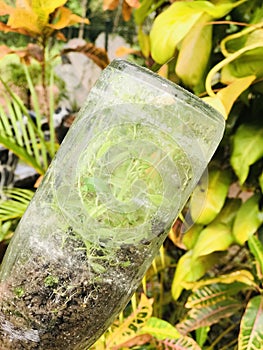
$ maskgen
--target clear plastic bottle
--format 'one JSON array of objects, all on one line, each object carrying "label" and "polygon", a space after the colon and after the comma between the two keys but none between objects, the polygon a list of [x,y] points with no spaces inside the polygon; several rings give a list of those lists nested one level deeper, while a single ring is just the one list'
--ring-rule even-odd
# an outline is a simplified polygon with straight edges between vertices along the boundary
[{"label": "clear plastic bottle", "polygon": [[169,229],[191,194],[219,143],[224,130],[224,121],[222,116],[195,96],[148,70],[122,60],[114,60],[102,73],[66,137],[19,225],[6,253],[0,274],[0,348],[6,350],[41,349],[88,349],[108,327],[130,299],[166,237]]}]

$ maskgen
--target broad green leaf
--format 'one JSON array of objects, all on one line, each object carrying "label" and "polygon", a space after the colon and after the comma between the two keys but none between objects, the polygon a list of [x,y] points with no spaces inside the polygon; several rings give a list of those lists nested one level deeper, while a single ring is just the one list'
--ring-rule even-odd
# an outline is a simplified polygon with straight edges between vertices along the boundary
[{"label": "broad green leaf", "polygon": [[145,333],[150,334],[156,338],[159,339],[168,339],[166,338],[172,339],[176,339],[180,337],[181,336],[179,332],[177,331],[175,327],[168,322],[161,319],[154,317],[152,317],[148,319],[148,320],[142,328],[141,327],[140,333]]},{"label": "broad green leaf", "polygon": [[200,281],[191,283],[190,282],[184,283],[184,287],[187,289],[191,289],[194,291],[208,285],[215,284],[229,284],[233,285],[237,282],[238,284],[242,283],[242,288],[244,288],[244,284],[245,285],[253,287],[255,286],[253,274],[246,270],[238,270],[233,272],[226,275],[222,275],[218,277],[206,279],[204,279]]},{"label": "broad green leaf", "polygon": [[176,73],[185,85],[192,89],[198,88],[202,85],[204,89],[204,83],[202,83],[206,69],[210,56],[212,45],[212,25],[207,25],[207,22],[213,18],[205,13],[203,13],[193,26],[191,30],[187,34],[182,42],[180,47],[176,65]]},{"label": "broad green leaf", "polygon": [[189,251],[183,255],[179,260],[176,269],[172,284],[171,290],[173,298],[177,300],[181,294],[181,293],[184,288],[184,282],[192,282],[196,281],[200,278],[219,260],[220,254],[218,253],[211,254],[203,257],[198,257],[197,259],[193,259],[193,251]]},{"label": "broad green leaf", "polygon": [[193,26],[200,17],[203,11],[192,8],[187,6],[187,3],[183,2],[176,2],[170,6],[167,10],[163,11],[160,15],[158,15],[154,22],[150,33],[151,49],[151,53],[153,58],[157,63],[162,64],[166,63],[174,54],[175,49],[178,44],[185,36]]},{"label": "broad green leaf", "polygon": [[263,338],[263,296],[259,295],[252,298],[249,302],[247,306],[244,314],[241,321],[240,327],[240,331],[238,339],[238,350],[262,350]]},{"label": "broad green leaf", "polygon": [[[198,186],[193,193],[190,202],[190,207],[191,215],[195,223],[207,225],[209,223],[215,218],[222,208],[224,204],[228,191],[229,186],[231,182],[231,176],[230,172],[226,170],[216,169],[211,169],[209,172],[209,180],[206,198],[204,199],[204,189]],[[200,207],[202,210],[200,215]]]},{"label": "broad green leaf", "polygon": [[[241,54],[233,60],[224,66],[221,71],[221,79],[220,79],[222,83],[228,84],[234,81],[238,78],[240,78],[253,75],[259,78],[263,76],[263,69],[262,65],[263,55],[263,48],[261,47],[255,48],[253,43],[251,50],[247,50],[247,51]],[[244,48],[239,51],[244,51]]]},{"label": "broad green leaf", "polygon": [[254,256],[259,265],[261,270],[261,274],[263,274],[263,246],[259,239],[255,236],[251,236],[248,240],[248,245],[251,252]]},{"label": "broad green leaf", "polygon": [[237,282],[238,283],[222,284],[223,283],[217,284],[212,284],[208,286],[204,286],[195,290],[193,294],[190,295],[185,305],[186,308],[193,309],[191,308],[201,309],[206,307],[211,306],[223,300],[229,299],[229,297],[235,295],[239,292],[246,289],[246,287],[243,283]]},{"label": "broad green leaf", "polygon": [[238,312],[242,305],[237,301],[233,299],[229,298],[230,299],[221,300],[211,305],[205,307],[199,308],[194,308],[189,311],[186,317],[183,321],[176,325],[177,330],[183,335],[185,335],[192,331],[201,327],[209,326],[216,323],[221,319],[229,317],[234,314]]},{"label": "broad green leaf", "polygon": [[185,246],[188,250],[192,249],[196,243],[200,234],[203,229],[203,225],[194,224],[184,235],[182,241]]},{"label": "broad green leaf", "polygon": [[193,249],[193,260],[201,256],[208,255],[214,252],[227,250],[229,246],[233,243],[233,238],[230,227],[224,224],[220,223],[213,223],[208,226],[201,232],[195,245]]},{"label": "broad green leaf", "polygon": [[227,199],[224,206],[218,215],[212,223],[213,224],[218,223],[226,225],[232,228],[234,220],[235,220],[236,216],[237,213],[241,206],[242,202],[242,200],[238,198],[227,198]]},{"label": "broad green leaf", "polygon": [[213,18],[220,18],[228,13],[233,8],[246,1],[247,0],[242,0],[235,3],[229,2],[217,5],[215,5],[208,1],[180,2],[175,2],[164,11],[156,17],[155,21],[154,21],[150,35],[152,56],[157,63],[163,64],[173,57],[176,47],[181,41],[187,35],[194,25],[202,15],[203,13],[207,13]]},{"label": "broad green leaf", "polygon": [[232,154],[230,160],[233,168],[240,181],[240,184],[243,184],[247,178],[249,171],[250,165],[254,164],[258,160],[263,156],[263,128],[257,125],[247,124],[242,124],[237,130],[233,140],[233,149]]},{"label": "broad green leaf", "polygon": [[237,213],[236,219],[235,219],[233,227],[233,235],[235,240],[238,244],[243,245],[256,231],[263,222],[263,212],[260,212],[259,207],[259,202],[260,196],[257,194],[255,194],[245,202],[242,205]]}]

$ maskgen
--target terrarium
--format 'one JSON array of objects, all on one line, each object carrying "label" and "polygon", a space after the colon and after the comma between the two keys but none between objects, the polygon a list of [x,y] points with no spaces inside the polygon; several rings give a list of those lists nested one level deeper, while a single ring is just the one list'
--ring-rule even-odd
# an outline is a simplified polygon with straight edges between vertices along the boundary
[{"label": "terrarium", "polygon": [[195,96],[146,69],[122,60],[114,60],[103,72],[90,92],[86,102],[72,126],[24,215],[8,248],[2,266],[0,278],[0,348],[7,350],[33,349],[44,350],[87,349],[98,339],[128,302],[166,237],[168,231],[194,189],[219,143],[224,129],[223,117]]}]

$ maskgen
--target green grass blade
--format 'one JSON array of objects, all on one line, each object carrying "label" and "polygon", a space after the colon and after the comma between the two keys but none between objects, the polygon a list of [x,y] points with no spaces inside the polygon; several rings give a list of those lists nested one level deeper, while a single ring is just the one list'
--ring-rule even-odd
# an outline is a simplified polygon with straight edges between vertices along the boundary
[{"label": "green grass blade", "polygon": [[4,136],[6,135],[0,134],[0,144],[1,144],[5,147],[10,150],[15,154],[23,161],[27,164],[33,167],[38,173],[42,175],[45,173],[45,169],[41,166],[41,163],[38,163],[34,156],[33,156],[29,154],[28,153],[25,148],[20,146],[11,138]]}]

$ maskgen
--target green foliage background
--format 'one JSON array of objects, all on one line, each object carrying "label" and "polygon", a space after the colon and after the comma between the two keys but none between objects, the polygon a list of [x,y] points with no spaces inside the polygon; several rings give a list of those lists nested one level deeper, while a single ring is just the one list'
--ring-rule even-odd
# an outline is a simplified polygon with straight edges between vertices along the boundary
[{"label": "green foliage background", "polygon": [[[191,91],[222,112],[226,120],[225,135],[208,168],[208,186],[204,201],[202,182],[197,188],[182,214],[173,227],[162,249],[142,282],[142,286],[116,322],[92,348],[96,350],[105,349],[189,349],[224,350],[263,349],[263,213],[262,209],[263,175],[263,123],[262,119],[263,71],[263,5],[261,0],[237,1],[224,0],[190,1],[141,0],[137,9],[133,10],[133,18],[125,26],[134,28],[135,22],[138,41],[129,59],[141,64]],[[8,194],[15,197],[17,202],[1,201],[0,217],[1,221],[1,240],[9,238],[14,222],[24,210],[26,202],[31,198],[30,193],[21,193],[18,201],[16,190]],[[115,14],[90,6],[90,14],[101,19]],[[194,222],[187,231],[183,231],[185,213],[191,213]],[[82,10],[69,0],[68,5],[74,11],[80,14]],[[120,0],[118,7],[124,5]]]}]

